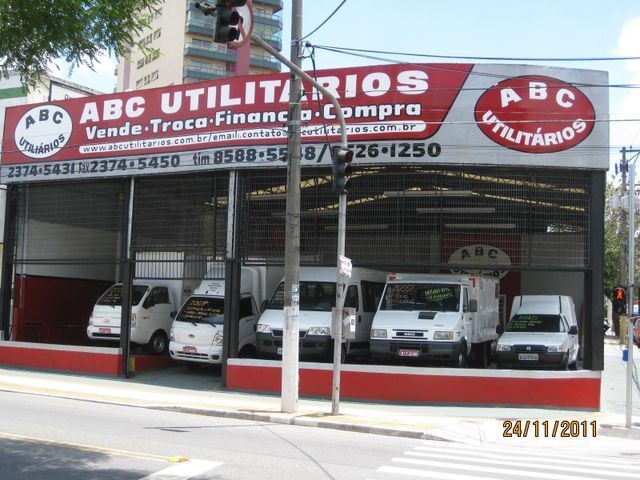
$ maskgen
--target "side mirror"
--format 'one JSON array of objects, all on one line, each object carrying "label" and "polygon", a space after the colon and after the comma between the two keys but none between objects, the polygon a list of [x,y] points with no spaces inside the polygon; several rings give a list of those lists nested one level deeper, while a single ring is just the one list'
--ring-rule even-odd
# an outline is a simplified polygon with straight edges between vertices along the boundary
[{"label": "side mirror", "polygon": [[174,319],[176,317],[177,313],[177,311],[172,311],[170,314],[171,318]]},{"label": "side mirror", "polygon": [[578,330],[577,326],[573,325],[574,326],[571,326],[568,333],[571,335],[576,335],[578,334]]},{"label": "side mirror", "polygon": [[470,301],[469,299],[468,311],[471,312],[477,312],[478,305],[477,304],[477,300],[475,299],[471,299]]},{"label": "side mirror", "polygon": [[265,299],[265,300],[262,301],[260,308],[260,312],[263,313],[267,308],[269,301]]},{"label": "side mirror", "polygon": [[504,332],[504,326],[500,324],[496,326],[496,332],[498,335],[502,335]]}]

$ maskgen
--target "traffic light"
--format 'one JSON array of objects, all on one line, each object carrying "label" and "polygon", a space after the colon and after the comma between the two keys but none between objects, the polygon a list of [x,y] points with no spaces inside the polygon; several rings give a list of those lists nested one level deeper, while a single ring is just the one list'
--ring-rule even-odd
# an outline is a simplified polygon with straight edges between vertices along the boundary
[{"label": "traffic light", "polygon": [[627,306],[627,302],[626,289],[623,287],[615,287],[613,290],[613,296],[612,301],[614,310],[617,314],[622,315],[626,313]]},{"label": "traffic light", "polygon": [[333,161],[334,165],[333,172],[333,189],[339,194],[345,194],[349,191],[350,183],[349,176],[351,175],[352,171],[351,163],[353,159],[354,154],[352,150],[338,147],[333,150]]},{"label": "traffic light", "polygon": [[244,6],[247,0],[216,0],[215,7],[208,3],[200,2],[195,2],[195,7],[202,11],[206,15],[216,15],[216,21],[213,41],[219,43],[227,43],[232,41],[239,40],[240,32],[236,26],[242,22],[242,18],[235,8]]}]

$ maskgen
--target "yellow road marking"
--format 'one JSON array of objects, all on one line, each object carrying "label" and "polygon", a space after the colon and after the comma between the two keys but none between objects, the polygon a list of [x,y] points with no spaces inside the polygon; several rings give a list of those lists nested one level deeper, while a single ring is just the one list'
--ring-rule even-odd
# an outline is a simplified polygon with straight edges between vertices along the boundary
[{"label": "yellow road marking", "polygon": [[0,438],[4,439],[29,442],[49,445],[76,449],[84,451],[95,452],[134,458],[142,458],[162,462],[166,462],[168,461],[167,457],[163,456],[139,452],[135,452],[103,447],[66,442],[62,442],[43,438],[20,435],[13,434],[4,432],[0,432]]}]

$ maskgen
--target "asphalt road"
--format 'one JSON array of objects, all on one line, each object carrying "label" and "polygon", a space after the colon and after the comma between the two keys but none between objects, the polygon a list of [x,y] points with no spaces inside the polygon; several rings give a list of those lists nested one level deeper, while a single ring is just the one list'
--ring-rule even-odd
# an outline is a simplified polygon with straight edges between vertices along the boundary
[{"label": "asphalt road", "polygon": [[640,452],[628,452],[623,456],[602,452],[570,452],[555,448],[538,448],[491,444],[469,444],[420,440],[223,418],[18,393],[0,392],[1,415],[0,420],[0,479],[25,480],[114,480],[189,480],[233,479],[288,480],[340,479],[386,480],[402,478],[427,478],[443,480],[524,479],[568,480],[608,479],[615,480],[637,479],[640,471]]},{"label": "asphalt road", "polygon": [[[18,480],[55,479],[140,479],[173,466],[179,471],[194,462],[210,462],[211,468],[191,477],[184,473],[164,474],[162,480],[177,478],[218,479],[306,479],[354,479],[371,477],[381,463],[421,442],[416,440],[295,426],[268,424],[240,420],[220,418],[31,395],[0,392],[0,402],[3,414],[0,420],[0,450],[4,452],[0,466],[0,478]],[[172,457],[185,457],[192,461],[176,465],[167,461]]]}]

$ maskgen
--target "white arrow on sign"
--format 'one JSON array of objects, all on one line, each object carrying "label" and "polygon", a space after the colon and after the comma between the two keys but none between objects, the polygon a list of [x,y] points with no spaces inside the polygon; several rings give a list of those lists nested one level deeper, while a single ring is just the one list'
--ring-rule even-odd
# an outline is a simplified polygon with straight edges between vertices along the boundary
[{"label": "white arrow on sign", "polygon": [[253,9],[251,0],[247,0],[247,3],[243,6],[235,7],[235,10],[240,14],[241,20],[237,27],[240,33],[239,39],[234,41],[228,42],[228,47],[233,48],[238,48],[244,45],[250,40],[253,29]]}]

